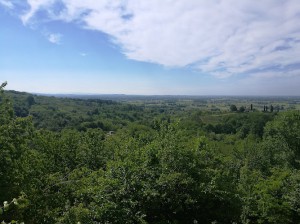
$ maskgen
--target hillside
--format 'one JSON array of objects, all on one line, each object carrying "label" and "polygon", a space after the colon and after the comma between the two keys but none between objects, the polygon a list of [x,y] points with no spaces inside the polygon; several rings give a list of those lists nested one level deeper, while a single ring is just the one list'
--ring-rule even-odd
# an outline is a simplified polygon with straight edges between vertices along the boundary
[{"label": "hillside", "polygon": [[[95,98],[91,99],[51,97],[13,91],[1,91],[0,112],[0,201],[5,202],[0,209],[0,220],[5,222],[46,223],[292,223],[300,222],[299,202],[300,180],[299,164],[300,154],[300,119],[298,98],[204,97],[133,97],[112,100]],[[237,110],[233,112],[231,105],[235,105]],[[267,106],[268,110],[262,111]]]}]

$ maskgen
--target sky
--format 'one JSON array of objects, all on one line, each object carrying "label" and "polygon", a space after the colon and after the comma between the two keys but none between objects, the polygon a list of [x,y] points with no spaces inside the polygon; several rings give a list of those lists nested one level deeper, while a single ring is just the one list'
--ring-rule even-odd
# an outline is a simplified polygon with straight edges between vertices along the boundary
[{"label": "sky", "polygon": [[25,0],[0,0],[0,82],[8,81],[7,89],[38,93],[127,94],[153,95],[300,95],[300,0],[294,0],[150,0]]}]

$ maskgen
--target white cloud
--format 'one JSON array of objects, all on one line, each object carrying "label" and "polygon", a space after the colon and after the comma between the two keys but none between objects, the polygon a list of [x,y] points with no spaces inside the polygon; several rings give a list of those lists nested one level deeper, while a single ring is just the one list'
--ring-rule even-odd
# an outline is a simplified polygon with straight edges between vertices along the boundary
[{"label": "white cloud", "polygon": [[60,44],[61,42],[62,35],[58,33],[54,33],[46,35],[47,38],[49,42],[53,43],[54,44]]},{"label": "white cloud", "polygon": [[[177,0],[156,0],[146,1],[136,0],[116,1],[104,0],[100,1],[88,0],[60,0],[64,5],[58,13],[54,8],[57,0],[28,0],[31,9],[21,17],[25,25],[33,18],[39,10],[45,10],[52,19],[57,19],[69,22],[78,21],[86,28],[104,32],[110,35],[115,43],[121,46],[125,55],[131,59],[156,63],[166,66],[176,67],[193,66],[204,72],[213,74],[218,77],[227,77],[236,74],[258,72],[256,70],[270,72],[275,67],[280,67],[282,71],[294,64],[300,64],[299,54],[300,50],[300,0],[267,0],[261,1],[245,0],[241,1],[233,0],[191,0],[187,1]],[[287,73],[293,71],[288,68]]]},{"label": "white cloud", "polygon": [[55,3],[58,0],[27,0],[27,4],[28,3],[30,7],[29,11],[24,14],[20,17],[23,23],[24,24],[28,24],[29,20],[33,18],[36,15],[34,14],[40,10],[45,9],[46,9]]},{"label": "white cloud", "polygon": [[7,0],[0,0],[0,5],[4,5],[2,6],[6,7],[10,9],[13,9],[14,7],[13,3]]}]

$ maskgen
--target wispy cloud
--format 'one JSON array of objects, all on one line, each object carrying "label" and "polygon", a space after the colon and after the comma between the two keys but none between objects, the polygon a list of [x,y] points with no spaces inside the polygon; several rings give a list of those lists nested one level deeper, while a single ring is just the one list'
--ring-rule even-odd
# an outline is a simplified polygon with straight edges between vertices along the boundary
[{"label": "wispy cloud", "polygon": [[7,0],[0,0],[0,5],[1,5],[7,8],[12,9],[14,8],[14,6],[12,2]]},{"label": "wispy cloud", "polygon": [[[84,28],[100,31],[110,35],[115,44],[120,45],[125,55],[130,59],[160,64],[165,66],[178,67],[191,66],[217,77],[225,78],[233,75],[253,73],[259,74],[266,73],[272,73],[277,68],[281,68],[281,74],[293,73],[294,69],[291,69],[291,65],[300,63],[299,53],[300,49],[300,0],[269,0],[261,1],[245,0],[241,1],[231,0],[222,1],[214,0],[192,0],[186,1],[176,0],[168,1],[154,0],[150,1],[130,0],[124,1],[62,0],[58,2],[63,5],[57,8],[57,0],[28,0],[31,9],[21,17],[25,25],[41,10],[46,11],[50,19],[63,20],[69,22],[80,21]],[[53,36],[50,41],[56,42],[60,37]]]},{"label": "wispy cloud", "polygon": [[28,4],[30,7],[28,11],[24,14],[23,13],[20,17],[24,25],[28,24],[30,22],[30,18],[31,20],[39,10],[47,10],[47,8],[52,6],[57,0],[26,0]]},{"label": "wispy cloud", "polygon": [[46,36],[49,42],[53,43],[54,44],[59,44],[61,43],[62,35],[58,33],[50,33],[52,34],[47,34]]}]

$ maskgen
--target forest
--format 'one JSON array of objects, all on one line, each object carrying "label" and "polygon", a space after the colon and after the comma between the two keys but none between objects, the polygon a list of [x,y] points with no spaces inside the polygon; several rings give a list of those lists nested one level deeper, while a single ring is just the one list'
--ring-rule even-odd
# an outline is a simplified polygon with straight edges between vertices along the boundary
[{"label": "forest", "polygon": [[128,223],[153,223],[253,224],[277,224],[300,223],[300,97],[207,97],[151,96],[143,97],[105,96],[101,98],[93,96],[45,96],[5,90],[6,82],[0,88],[0,223],[48,224],[59,223],[65,224]]}]

